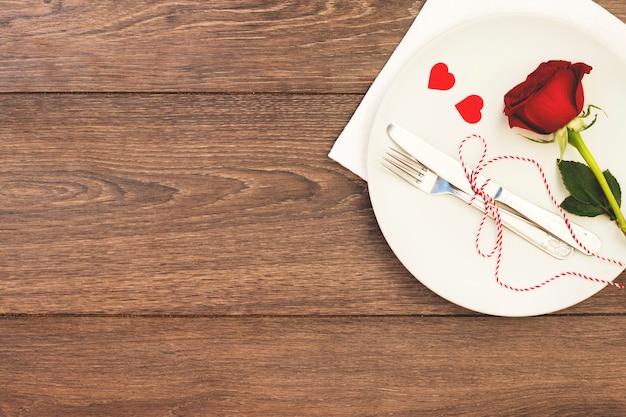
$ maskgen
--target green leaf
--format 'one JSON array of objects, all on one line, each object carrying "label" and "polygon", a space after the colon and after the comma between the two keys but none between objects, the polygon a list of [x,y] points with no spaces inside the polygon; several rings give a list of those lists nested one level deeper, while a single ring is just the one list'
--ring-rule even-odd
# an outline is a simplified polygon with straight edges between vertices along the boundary
[{"label": "green leaf", "polygon": [[581,203],[598,206],[604,206],[607,204],[605,196],[591,169],[585,164],[573,161],[566,161],[562,160],[558,164],[559,169],[565,186],[572,196]]},{"label": "green leaf", "polygon": [[[588,217],[594,217],[601,214],[606,214],[613,220],[617,219],[610,205],[607,198],[590,168],[586,165],[582,163],[571,161],[560,161],[558,165],[564,183],[571,196],[566,198],[561,205],[563,209],[572,214]],[[602,172],[621,208],[621,188],[619,183],[609,170]]]},{"label": "green leaf", "polygon": [[578,200],[571,196],[568,196],[561,204],[561,208],[569,213],[574,214],[579,216],[590,217],[595,217],[606,213],[606,209],[603,207],[595,205],[582,202]]},{"label": "green leaf", "polygon": [[621,188],[619,183],[609,170],[605,170],[603,173],[608,183],[611,190],[617,201],[619,206],[621,207],[621,201],[622,197]]},{"label": "green leaf", "polygon": [[[621,189],[619,184],[617,180],[610,172],[611,171],[605,170],[603,174],[607,181],[611,190],[617,201],[619,207],[621,207]],[[606,209],[607,213],[612,220],[616,220],[617,218],[613,209],[607,199],[606,205]]]}]

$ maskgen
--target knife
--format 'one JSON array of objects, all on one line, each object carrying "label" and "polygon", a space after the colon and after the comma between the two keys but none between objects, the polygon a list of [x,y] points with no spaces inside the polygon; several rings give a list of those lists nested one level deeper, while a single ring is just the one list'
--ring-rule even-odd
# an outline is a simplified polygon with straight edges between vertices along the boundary
[{"label": "knife", "polygon": [[[595,254],[600,250],[601,240],[591,232],[571,222],[570,225],[578,241],[573,238],[562,217],[536,205],[516,195],[483,176],[477,175],[476,179],[478,188],[486,184],[482,190],[493,199],[502,203],[513,209],[532,222],[585,254]],[[390,123],[387,128],[387,133],[392,140],[424,165],[461,190],[471,195],[475,193],[467,177],[464,169],[460,163],[395,123]]]}]

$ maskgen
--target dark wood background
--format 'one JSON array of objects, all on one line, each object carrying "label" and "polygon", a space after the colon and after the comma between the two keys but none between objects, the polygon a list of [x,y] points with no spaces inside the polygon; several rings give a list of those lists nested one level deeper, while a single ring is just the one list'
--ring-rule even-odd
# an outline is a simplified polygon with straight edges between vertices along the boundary
[{"label": "dark wood background", "polygon": [[[577,306],[544,317],[511,319],[482,316],[453,305],[428,291],[402,267],[384,242],[370,206],[366,183],[327,157],[328,151],[424,3],[418,0],[274,1],[168,1],[6,0],[0,6],[0,416],[417,416],[558,416],[626,416],[626,295],[610,287]],[[619,0],[597,1],[626,23],[626,2]]]}]

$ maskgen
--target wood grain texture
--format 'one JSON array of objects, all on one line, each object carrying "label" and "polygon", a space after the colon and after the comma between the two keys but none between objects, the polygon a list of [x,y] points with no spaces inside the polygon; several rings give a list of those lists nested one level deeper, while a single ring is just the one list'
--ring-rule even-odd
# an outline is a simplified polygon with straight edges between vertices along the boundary
[{"label": "wood grain texture", "polygon": [[207,1],[198,0],[170,1],[143,0],[124,3],[113,1],[62,0],[0,1],[0,87],[0,91],[63,91],[240,91],[363,92],[373,80],[421,8],[423,0],[382,1],[370,0],[257,1],[229,0]]},{"label": "wood grain texture", "polygon": [[[7,110],[0,136],[4,151],[0,163],[0,250],[3,290],[0,294],[0,312],[23,314],[93,313],[117,314],[453,314],[465,311],[435,296],[414,280],[392,255],[378,229],[368,199],[366,184],[325,156],[360,97],[338,95],[2,95],[0,105]],[[625,312],[619,291],[608,289],[575,312],[609,313]]]},{"label": "wood grain texture", "polygon": [[[376,76],[424,4],[424,0],[358,0],[328,1],[324,0],[296,1],[199,0],[169,1],[142,0],[125,3],[110,0],[97,2],[82,0],[2,0],[0,6],[0,92],[134,91],[291,92],[343,92],[364,93]],[[619,18],[626,19],[622,0],[600,0],[596,2]]]},{"label": "wood grain texture", "polygon": [[623,395],[626,360],[623,354],[626,324],[625,317],[613,318],[609,324],[604,317],[577,318],[574,327],[569,317],[551,317],[510,320],[487,318],[421,318],[415,317],[347,318],[194,318],[24,318],[0,320],[0,332],[3,342],[0,346],[0,416],[83,416],[87,415],[146,416],[204,416],[208,415],[273,416],[351,416],[394,415],[479,416],[490,415],[535,416],[623,416],[626,412],[626,400]]},{"label": "wood grain texture", "polygon": [[[366,183],[326,157],[329,150],[425,0],[286,1],[230,0],[139,0],[134,2],[71,0],[0,0],[0,347],[0,417],[77,416],[431,416],[626,416],[625,302],[623,292],[608,288],[580,304],[552,316],[518,319],[484,317],[451,304],[427,290],[404,269],[385,243],[371,208]],[[598,0],[599,4],[626,22],[626,4],[621,0]]]}]

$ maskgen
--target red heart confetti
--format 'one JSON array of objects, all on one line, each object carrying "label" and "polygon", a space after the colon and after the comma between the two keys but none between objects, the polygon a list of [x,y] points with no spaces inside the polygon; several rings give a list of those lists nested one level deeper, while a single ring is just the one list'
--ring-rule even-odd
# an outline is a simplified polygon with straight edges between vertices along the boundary
[{"label": "red heart confetti", "polygon": [[452,88],[455,84],[456,80],[454,75],[449,72],[448,66],[444,63],[437,63],[431,68],[428,86],[429,89],[442,90],[448,90]]},{"label": "red heart confetti", "polygon": [[466,122],[472,124],[478,123],[481,120],[482,116],[481,110],[483,109],[484,103],[483,99],[477,95],[470,95],[455,105],[456,108],[459,113]]}]

